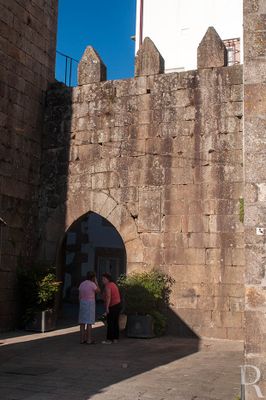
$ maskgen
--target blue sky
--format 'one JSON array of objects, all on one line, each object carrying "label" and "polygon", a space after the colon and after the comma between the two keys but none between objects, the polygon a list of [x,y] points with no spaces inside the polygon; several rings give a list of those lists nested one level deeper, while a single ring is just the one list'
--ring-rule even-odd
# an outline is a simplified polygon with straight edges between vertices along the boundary
[{"label": "blue sky", "polygon": [[[57,49],[63,53],[68,55],[77,60],[81,58],[86,46],[91,45],[95,48],[103,60],[107,67],[107,74],[108,79],[119,79],[132,77],[134,73],[134,43],[130,38],[135,32],[135,24],[136,0],[59,0],[59,7]],[[65,60],[61,57],[57,55],[56,79],[64,81]],[[76,76],[76,67],[73,70],[74,85]]]}]

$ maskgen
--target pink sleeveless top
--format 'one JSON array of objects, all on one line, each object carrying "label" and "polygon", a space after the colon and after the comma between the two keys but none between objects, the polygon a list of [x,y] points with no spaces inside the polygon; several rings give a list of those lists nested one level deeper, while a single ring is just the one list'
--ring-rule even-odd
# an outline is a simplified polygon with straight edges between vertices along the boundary
[{"label": "pink sleeveless top", "polygon": [[97,288],[96,284],[93,282],[89,280],[86,280],[80,284],[79,289],[79,299],[82,300],[88,301],[91,300],[95,300],[95,292]]}]

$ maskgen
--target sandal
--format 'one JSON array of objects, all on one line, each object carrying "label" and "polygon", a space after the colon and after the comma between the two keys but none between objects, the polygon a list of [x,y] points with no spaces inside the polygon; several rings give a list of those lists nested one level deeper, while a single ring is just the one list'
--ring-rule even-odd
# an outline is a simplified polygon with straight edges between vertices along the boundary
[{"label": "sandal", "polygon": [[90,342],[85,342],[86,344],[91,345],[96,344],[96,342],[97,341],[93,340]]}]

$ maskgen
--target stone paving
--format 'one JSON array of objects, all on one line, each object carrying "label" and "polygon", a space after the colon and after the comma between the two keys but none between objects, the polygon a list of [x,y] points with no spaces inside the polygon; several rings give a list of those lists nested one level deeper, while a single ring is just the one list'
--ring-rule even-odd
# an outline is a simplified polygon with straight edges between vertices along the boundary
[{"label": "stone paving", "polygon": [[100,344],[106,330],[99,322],[94,329],[94,334],[97,340],[97,345],[80,345],[78,327],[75,326],[43,334],[35,334],[23,332],[16,332],[0,335],[0,400],[62,400],[85,400],[89,399],[98,400],[200,400],[235,400],[240,391],[240,366],[242,362],[243,344],[239,341],[182,339],[168,336],[148,340],[121,338],[120,342],[109,346]]}]

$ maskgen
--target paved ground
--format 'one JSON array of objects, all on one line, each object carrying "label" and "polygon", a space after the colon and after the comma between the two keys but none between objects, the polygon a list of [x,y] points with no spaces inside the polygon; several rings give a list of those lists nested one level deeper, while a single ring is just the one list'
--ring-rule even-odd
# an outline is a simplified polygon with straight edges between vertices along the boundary
[{"label": "paved ground", "polygon": [[[210,340],[181,339],[170,337],[166,337],[147,340],[122,338],[118,344],[108,346],[100,344],[92,345],[79,345],[78,326],[43,334],[27,334],[20,332],[0,335],[0,400],[20,400],[24,399],[35,400],[85,400],[90,399],[99,400],[235,400],[239,393],[240,375],[240,365],[242,361],[242,342],[237,342]],[[99,341],[104,338],[104,327],[99,323],[94,330],[95,336]]]}]

